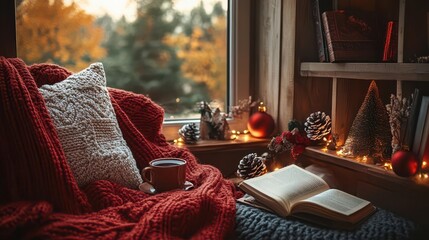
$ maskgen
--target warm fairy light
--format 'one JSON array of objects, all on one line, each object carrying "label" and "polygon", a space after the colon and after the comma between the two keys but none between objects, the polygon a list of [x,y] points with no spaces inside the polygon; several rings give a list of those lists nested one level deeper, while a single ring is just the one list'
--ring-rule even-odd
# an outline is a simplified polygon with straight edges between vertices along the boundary
[{"label": "warm fairy light", "polygon": [[266,112],[266,107],[263,102],[260,102],[260,105],[258,107],[258,111],[261,112]]},{"label": "warm fairy light", "polygon": [[419,176],[420,179],[428,179],[429,177],[429,175],[426,173],[420,173]]},{"label": "warm fairy light", "polygon": [[427,167],[427,163],[428,162],[424,161],[422,163],[422,168],[423,168]]},{"label": "warm fairy light", "polygon": [[276,171],[280,169],[277,167],[272,171]]},{"label": "warm fairy light", "polygon": [[387,163],[384,163],[383,167],[385,168],[383,169],[389,170],[393,170],[392,166],[390,162],[386,162]]},{"label": "warm fairy light", "polygon": [[368,159],[367,156],[363,156],[362,162],[367,163]]},{"label": "warm fairy light", "polygon": [[327,147],[325,147],[321,149],[323,152],[327,152],[328,151]]},{"label": "warm fairy light", "polygon": [[173,142],[175,145],[183,145],[184,143],[183,139],[181,138],[177,138],[179,139],[174,139]]},{"label": "warm fairy light", "polygon": [[343,150],[342,149],[338,151],[335,153],[340,156],[343,156]]},{"label": "warm fairy light", "polygon": [[249,135],[243,135],[242,137],[244,141],[244,142],[248,142],[249,140]]},{"label": "warm fairy light", "polygon": [[249,131],[246,129],[247,130],[243,130],[242,132],[238,130],[231,130],[231,135],[230,139],[232,140],[236,140],[240,138],[246,142],[249,141],[249,134],[248,136]]}]

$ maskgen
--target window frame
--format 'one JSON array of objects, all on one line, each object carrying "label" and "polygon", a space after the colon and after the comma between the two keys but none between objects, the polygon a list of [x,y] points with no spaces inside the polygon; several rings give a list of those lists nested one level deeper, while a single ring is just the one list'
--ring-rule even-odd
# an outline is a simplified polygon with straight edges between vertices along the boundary
[{"label": "window frame", "polygon": [[[251,1],[235,0],[229,0],[229,7],[230,11],[229,18],[230,28],[229,39],[230,43],[229,48],[229,64],[228,68],[229,72],[229,102],[234,104],[243,99],[247,99],[250,95],[250,76],[251,54],[250,50],[251,42]],[[8,0],[4,1],[0,1],[0,29],[4,29],[5,34],[0,40],[0,56],[11,57],[17,57],[16,34],[16,15],[15,0]],[[178,138],[178,131],[180,127],[187,123],[194,122],[199,123],[199,120],[182,120],[172,121],[164,121],[162,132],[168,141]],[[248,115],[244,114],[241,118],[234,118],[228,119],[231,129],[244,130],[247,126]]]},{"label": "window frame", "polygon": [[[238,100],[247,99],[250,95],[250,73],[251,57],[250,47],[251,1],[229,0],[229,7],[230,11],[229,18],[230,29],[229,38],[229,64],[228,68],[229,72],[229,102],[234,104],[238,102]],[[162,132],[167,140],[173,140],[178,138],[178,130],[185,124],[193,122],[199,124],[199,120],[193,120],[170,120],[164,122]],[[243,130],[247,128],[248,114],[243,114],[242,118],[232,118],[227,120],[231,129]]]}]

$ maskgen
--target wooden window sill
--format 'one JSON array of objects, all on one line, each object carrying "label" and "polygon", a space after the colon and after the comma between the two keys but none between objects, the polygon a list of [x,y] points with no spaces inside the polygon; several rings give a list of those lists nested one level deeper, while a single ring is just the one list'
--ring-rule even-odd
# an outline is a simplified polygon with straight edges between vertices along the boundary
[{"label": "wooden window sill", "polygon": [[267,151],[267,145],[271,139],[253,137],[249,134],[243,134],[238,136],[238,139],[232,140],[201,140],[194,144],[190,144],[176,143],[175,146],[189,149],[197,158],[200,163],[207,164],[217,167],[222,173],[224,177],[234,177],[239,161],[246,155],[252,153],[256,153],[259,155]]},{"label": "wooden window sill", "polygon": [[208,151],[229,150],[237,148],[246,147],[256,146],[258,147],[263,145],[266,147],[271,139],[261,138],[257,138],[253,137],[249,134],[242,134],[244,135],[239,135],[237,139],[233,140],[199,140],[196,144],[192,144],[176,143],[175,146],[182,148],[187,148],[193,152],[195,151],[199,152]]}]

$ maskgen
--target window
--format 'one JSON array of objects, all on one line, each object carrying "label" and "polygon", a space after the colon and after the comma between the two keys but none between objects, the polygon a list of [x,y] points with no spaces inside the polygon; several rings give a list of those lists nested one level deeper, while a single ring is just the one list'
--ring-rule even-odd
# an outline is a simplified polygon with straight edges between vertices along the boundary
[{"label": "window", "polygon": [[[249,10],[248,1],[207,0],[203,1],[183,0],[134,0],[114,1],[114,6],[103,1],[41,0],[17,0],[16,5],[17,47],[18,57],[22,58],[28,63],[50,61],[76,71],[82,69],[92,62],[100,60],[104,64],[109,86],[115,87],[147,95],[165,109],[166,119],[164,126],[164,133],[169,140],[177,137],[177,129],[187,121],[198,121],[199,114],[195,106],[198,101],[217,101],[222,111],[228,111],[228,107],[238,100],[247,98],[249,94],[248,79],[248,38]],[[230,120],[231,125],[243,124],[244,120]]]}]

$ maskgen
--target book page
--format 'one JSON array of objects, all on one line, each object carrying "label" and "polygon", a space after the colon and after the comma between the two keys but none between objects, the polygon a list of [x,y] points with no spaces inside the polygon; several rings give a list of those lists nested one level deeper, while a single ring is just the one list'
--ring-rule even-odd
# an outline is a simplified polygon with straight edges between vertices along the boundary
[{"label": "book page", "polygon": [[338,213],[348,216],[358,211],[368,205],[370,202],[342,191],[335,189],[330,189],[319,194],[304,200],[301,202],[310,202],[326,208]]},{"label": "book page", "polygon": [[241,188],[245,191],[256,198],[264,204],[263,198],[267,196],[273,199],[284,207],[289,212],[290,208],[294,203],[329,189],[329,186],[319,177],[295,165],[290,165],[279,170],[266,174],[262,176],[246,180],[242,184],[251,187],[250,191],[256,190],[258,195],[267,195],[265,196],[257,196],[246,190],[246,188]]}]

